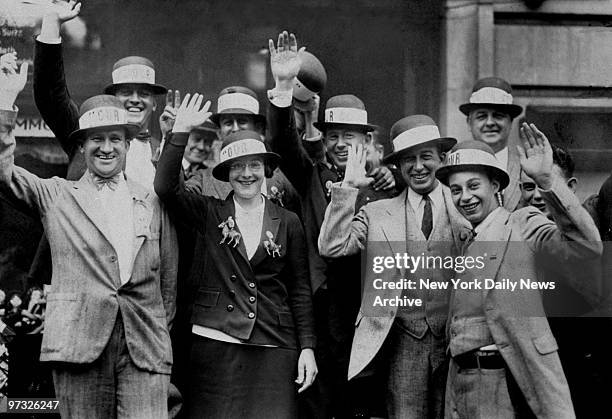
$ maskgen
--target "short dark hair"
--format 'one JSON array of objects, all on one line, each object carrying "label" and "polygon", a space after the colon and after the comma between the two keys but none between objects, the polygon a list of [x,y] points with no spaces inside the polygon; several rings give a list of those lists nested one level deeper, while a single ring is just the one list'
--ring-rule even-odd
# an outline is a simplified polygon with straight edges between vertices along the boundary
[{"label": "short dark hair", "polygon": [[266,178],[272,178],[275,168],[273,168],[270,164],[266,163],[264,165],[264,173]]},{"label": "short dark hair", "polygon": [[573,177],[575,168],[575,163],[573,158],[570,152],[562,146],[551,144],[551,146],[553,153],[553,163],[558,165],[566,179],[567,180]]}]

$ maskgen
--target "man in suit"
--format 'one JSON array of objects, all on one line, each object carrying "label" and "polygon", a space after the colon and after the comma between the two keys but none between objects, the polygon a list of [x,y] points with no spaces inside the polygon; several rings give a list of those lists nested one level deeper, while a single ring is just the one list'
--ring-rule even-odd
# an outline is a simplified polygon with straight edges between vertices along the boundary
[{"label": "man in suit", "polygon": [[[323,133],[324,159],[311,158],[297,131],[293,103],[294,79],[299,74],[300,63],[295,36],[284,31],[279,36],[276,48],[273,41],[269,41],[271,68],[276,87],[268,91],[269,104],[268,113],[270,147],[282,157],[280,167],[302,198],[302,219],[305,229],[310,269],[311,285],[314,297],[315,325],[317,329],[318,347],[318,357],[321,372],[316,387],[304,399],[303,414],[315,417],[344,417],[353,415],[363,400],[355,396],[346,380],[354,320],[359,307],[360,288],[355,280],[360,276],[359,256],[353,256],[332,261],[325,260],[318,252],[317,241],[331,192],[331,185],[344,177],[348,151],[354,144],[369,145],[372,141],[370,133],[376,128],[368,120],[364,102],[354,95],[340,95],[330,98],[326,103],[325,120],[313,124]],[[375,179],[373,183],[361,189],[357,199],[358,208],[368,202],[396,195],[394,176],[387,167],[381,166],[371,170],[368,175]]]},{"label": "man in suit", "polygon": [[[81,143],[77,151],[85,158],[87,172],[76,182],[58,178],[41,179],[14,164],[15,139],[12,133],[17,113],[9,101],[1,105],[0,163],[2,190],[41,217],[51,248],[53,267],[51,291],[48,295],[44,334],[41,351],[41,361],[52,362],[54,385],[62,417],[124,418],[167,418],[167,397],[172,358],[168,329],[175,311],[176,255],[176,236],[155,195],[124,175],[123,169],[130,138],[138,129],[138,125],[130,124],[123,104],[113,96],[101,95],[86,100],[81,107],[80,128],[71,134],[69,141]],[[0,90],[4,99],[10,91],[13,100],[26,83],[27,65],[18,74],[14,65],[3,65],[0,74]]]},{"label": "man in suit", "polygon": [[[319,251],[323,257],[339,257],[359,253],[364,247],[368,259],[406,253],[412,255],[452,255],[456,235],[468,227],[453,205],[449,190],[435,178],[435,172],[442,163],[445,154],[457,141],[453,138],[442,138],[433,120],[425,115],[414,115],[398,120],[391,129],[394,152],[384,160],[397,164],[408,187],[396,198],[380,200],[363,206],[355,216],[355,202],[359,188],[371,182],[365,175],[364,157],[360,155],[360,147],[350,149],[345,177],[341,185],[332,187],[331,201],[326,211],[319,238]],[[363,373],[377,356],[384,358],[387,381],[387,413],[390,418],[443,418],[444,390],[447,373],[445,327],[448,309],[448,290],[403,290],[399,288],[382,291],[375,284],[380,275],[369,274],[368,268],[364,273],[361,305],[350,357],[349,380]],[[403,278],[429,278],[434,281],[447,282],[454,271],[442,269],[420,270],[411,274],[401,269],[388,271],[382,280],[389,283],[396,282]],[[420,298],[423,302],[422,307],[401,307],[397,309],[372,308],[377,296],[389,299],[397,297]]]},{"label": "man in suit", "polygon": [[489,145],[495,153],[496,157],[508,172],[510,177],[510,184],[497,196],[502,202],[503,207],[511,211],[517,208],[520,200],[521,194],[519,186],[520,168],[519,158],[514,145],[509,143],[509,137],[512,127],[513,120],[522,113],[522,107],[513,103],[512,91],[511,86],[507,81],[496,77],[489,77],[478,80],[475,84],[468,102],[459,106],[460,111],[467,116],[467,123],[472,134],[474,140],[481,141]]},{"label": "man in suit", "polygon": [[[436,176],[442,183],[449,185],[455,206],[474,228],[471,239],[462,244],[462,256],[478,262],[458,277],[459,285],[454,287],[451,298],[448,327],[451,359],[447,384],[445,414],[447,418],[485,417],[490,418],[575,418],[567,382],[557,354],[557,344],[551,332],[542,303],[542,294],[555,287],[555,283],[544,282],[537,261],[540,256],[554,258],[558,264],[584,264],[597,259],[601,253],[602,247],[595,225],[566,184],[552,170],[552,151],[547,139],[534,125],[523,124],[523,146],[518,150],[522,169],[540,189],[554,220],[550,220],[532,206],[511,212],[499,206],[495,194],[510,182],[506,168],[496,159],[492,148],[479,141],[466,141],[455,146],[447,155],[446,164],[437,171]],[[585,278],[585,286],[597,287],[599,278]]]}]

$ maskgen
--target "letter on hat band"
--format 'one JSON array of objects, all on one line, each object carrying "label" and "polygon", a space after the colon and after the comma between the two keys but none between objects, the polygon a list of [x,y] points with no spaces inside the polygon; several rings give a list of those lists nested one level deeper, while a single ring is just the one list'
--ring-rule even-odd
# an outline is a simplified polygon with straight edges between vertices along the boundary
[{"label": "letter on hat band", "polygon": [[434,125],[425,125],[423,126],[419,126],[408,130],[401,133],[393,139],[393,147],[395,152],[424,143],[428,141],[441,138],[438,127]]},{"label": "letter on hat band", "polygon": [[316,95],[317,93],[310,90],[296,77],[294,80],[293,93],[293,97],[303,102],[307,101]]},{"label": "letter on hat band", "polygon": [[79,119],[79,128],[84,129],[103,126],[125,124],[127,123],[127,112],[124,110],[116,107],[108,106],[106,107],[98,107],[85,112]]},{"label": "letter on hat band", "polygon": [[483,165],[495,167],[505,172],[507,171],[503,168],[495,156],[485,151],[474,149],[460,149],[447,155],[445,163],[445,166],[470,165]]},{"label": "letter on hat band", "polygon": [[342,108],[339,107],[335,108],[330,108],[325,110],[325,122],[330,123],[352,124],[361,125],[367,125],[367,111],[359,109],[351,108]]},{"label": "letter on hat band", "polygon": [[487,103],[508,105],[513,104],[513,99],[512,95],[501,89],[493,87],[484,87],[471,94],[469,102],[472,103]]},{"label": "letter on hat band", "polygon": [[264,153],[266,153],[266,149],[263,142],[257,139],[251,139],[249,138],[236,141],[229,144],[222,149],[220,153],[220,164],[230,159],[236,158],[249,155]]},{"label": "letter on hat band", "polygon": [[253,113],[254,114],[259,114],[259,103],[256,99],[251,96],[244,93],[229,93],[219,96],[217,103],[217,113],[220,113],[228,109],[243,109]]},{"label": "letter on hat band", "polygon": [[146,84],[155,84],[155,70],[147,65],[139,64],[131,64],[122,66],[116,69],[112,72],[112,76],[113,84],[131,83]]}]

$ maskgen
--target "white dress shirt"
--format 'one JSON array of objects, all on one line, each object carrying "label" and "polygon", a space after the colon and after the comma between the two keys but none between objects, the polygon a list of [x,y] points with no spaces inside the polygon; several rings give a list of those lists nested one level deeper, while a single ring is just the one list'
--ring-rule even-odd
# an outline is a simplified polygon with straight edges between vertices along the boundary
[{"label": "white dress shirt", "polygon": [[152,153],[149,141],[142,141],[135,138],[131,140],[130,147],[126,156],[126,167],[125,172],[127,176],[149,190],[153,191],[153,183],[155,175],[155,168],[152,162]]},{"label": "white dress shirt", "polygon": [[247,252],[248,259],[251,259],[255,253],[261,240],[261,232],[263,224],[263,219],[265,204],[263,196],[261,196],[260,204],[255,208],[248,210],[244,209],[236,200],[234,196],[235,212],[235,221],[241,233]]},{"label": "white dress shirt", "polygon": [[[417,225],[421,227],[424,213],[425,201],[422,195],[417,193],[408,186],[408,202],[416,216]],[[432,214],[433,220],[432,227],[435,228],[438,215],[441,209],[444,208],[444,199],[440,182],[436,186],[428,195],[431,201],[432,207]]]},{"label": "white dress shirt", "polygon": [[502,167],[507,168],[509,155],[508,147],[506,147],[501,150],[495,154],[496,159],[501,163]]}]

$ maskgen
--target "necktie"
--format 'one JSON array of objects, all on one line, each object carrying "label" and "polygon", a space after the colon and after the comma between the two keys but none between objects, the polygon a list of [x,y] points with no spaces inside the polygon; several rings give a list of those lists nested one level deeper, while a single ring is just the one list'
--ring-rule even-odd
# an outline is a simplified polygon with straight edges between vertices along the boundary
[{"label": "necktie", "polygon": [[425,203],[421,229],[426,238],[429,239],[429,237],[433,228],[433,217],[431,200],[428,195],[424,195],[423,200]]},{"label": "necktie", "polygon": [[111,177],[107,178],[102,177],[96,174],[91,174],[93,184],[94,184],[98,191],[102,190],[103,187],[106,186],[111,190],[115,191],[119,184],[122,173],[119,173]]}]

